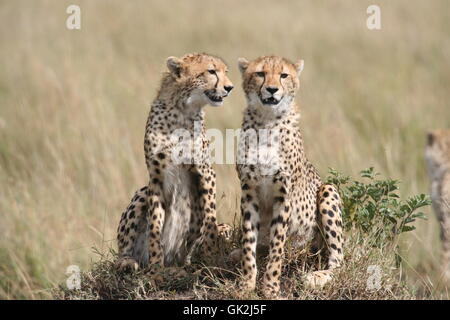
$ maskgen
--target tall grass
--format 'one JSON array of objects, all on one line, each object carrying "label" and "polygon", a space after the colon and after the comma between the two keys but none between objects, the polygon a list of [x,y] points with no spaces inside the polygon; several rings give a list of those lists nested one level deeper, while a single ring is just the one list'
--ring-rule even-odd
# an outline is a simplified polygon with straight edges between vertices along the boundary
[{"label": "tall grass", "polygon": [[[423,160],[424,134],[428,129],[449,126],[450,43],[449,38],[450,11],[446,0],[422,1],[378,1],[382,11],[382,30],[372,32],[366,28],[366,8],[374,1],[269,1],[265,0],[129,1],[77,1],[82,11],[82,29],[77,31],[65,29],[66,9],[74,1],[10,1],[0,1],[0,196],[0,298],[29,298],[50,297],[48,288],[66,278],[66,267],[75,263],[85,270],[94,258],[90,247],[104,248],[113,247],[117,223],[134,190],[146,183],[147,177],[142,145],[145,122],[150,102],[155,94],[166,57],[195,51],[217,53],[230,64],[230,77],[237,87],[241,83],[235,60],[240,56],[251,58],[264,54],[278,54],[293,59],[303,58],[306,62],[299,99],[307,155],[324,175],[330,166],[353,176],[363,168],[373,166],[385,176],[403,181],[403,196],[428,192],[428,182]],[[433,214],[429,211],[429,221],[417,224],[418,229],[410,236],[403,238],[403,252],[411,286],[436,287],[440,280],[438,229]],[[216,167],[218,174],[218,211],[220,221],[231,222],[236,211],[239,192],[236,174],[232,166],[221,165]],[[222,108],[207,109],[207,126],[222,129],[239,127],[245,100],[241,90],[236,89]]]}]

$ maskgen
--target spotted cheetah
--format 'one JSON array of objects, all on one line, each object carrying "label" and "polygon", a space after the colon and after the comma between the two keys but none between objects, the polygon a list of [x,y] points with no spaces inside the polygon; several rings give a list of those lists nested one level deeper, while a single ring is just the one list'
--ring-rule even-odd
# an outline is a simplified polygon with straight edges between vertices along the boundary
[{"label": "spotted cheetah", "polygon": [[427,144],[425,154],[428,170],[431,181],[431,195],[433,207],[439,221],[441,230],[441,238],[443,245],[442,263],[445,277],[447,281],[450,281],[450,129],[441,129],[428,133]]},{"label": "spotted cheetah", "polygon": [[[242,226],[242,248],[241,255],[243,280],[240,285],[245,292],[255,290],[257,276],[256,257],[256,249],[264,248],[268,249],[268,259],[267,268],[262,281],[262,294],[267,297],[277,297],[280,290],[280,278],[285,242],[290,235],[296,245],[302,246],[313,240],[316,244],[325,243],[328,254],[328,269],[314,272],[306,275],[306,285],[314,287],[321,287],[332,278],[332,269],[339,267],[343,259],[343,237],[341,211],[341,200],[336,188],[332,185],[323,184],[317,171],[307,159],[304,152],[302,136],[297,125],[299,117],[294,100],[296,92],[299,87],[299,77],[303,67],[303,59],[294,64],[283,58],[275,56],[264,56],[250,62],[243,58],[239,58],[239,66],[243,79],[243,86],[247,101],[242,127],[243,136],[240,140],[237,169],[242,191],[241,200]],[[258,152],[252,152],[247,137],[248,132],[254,132],[259,143]],[[266,162],[261,154],[269,155],[270,161]],[[269,134],[262,135],[265,129]]]},{"label": "spotted cheetah", "polygon": [[171,57],[167,59],[167,70],[163,75],[159,91],[152,105],[147,121],[144,144],[145,158],[149,174],[149,184],[136,192],[129,205],[122,215],[117,233],[119,256],[117,267],[122,270],[150,266],[182,266],[195,246],[199,248],[204,259],[210,262],[216,254],[216,243],[218,232],[225,233],[229,227],[222,225],[218,231],[216,220],[216,175],[209,161],[208,147],[209,142],[205,134],[203,106],[207,105],[220,106],[234,87],[227,76],[227,66],[220,58],[206,54],[187,54],[181,58]]}]

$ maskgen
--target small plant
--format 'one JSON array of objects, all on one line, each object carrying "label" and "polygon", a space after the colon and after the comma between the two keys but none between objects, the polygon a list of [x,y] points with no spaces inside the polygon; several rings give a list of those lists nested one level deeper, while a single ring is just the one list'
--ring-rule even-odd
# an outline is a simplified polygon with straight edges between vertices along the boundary
[{"label": "small plant", "polygon": [[343,203],[343,217],[344,229],[348,231],[356,229],[364,235],[370,236],[372,246],[380,247],[393,242],[399,234],[411,231],[415,229],[413,223],[418,219],[426,219],[425,215],[421,212],[417,212],[417,209],[430,205],[431,201],[429,196],[424,194],[412,196],[404,200],[400,200],[398,193],[400,181],[396,180],[388,179],[381,180],[377,178],[378,174],[373,167],[359,172],[364,182],[353,180],[351,177],[343,175],[334,169],[330,168],[327,183],[332,183],[337,187],[341,196]]}]

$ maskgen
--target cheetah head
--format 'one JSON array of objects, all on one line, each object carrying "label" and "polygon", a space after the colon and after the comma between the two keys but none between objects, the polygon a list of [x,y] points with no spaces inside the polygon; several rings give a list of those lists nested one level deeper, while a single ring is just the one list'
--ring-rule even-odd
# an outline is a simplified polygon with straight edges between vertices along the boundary
[{"label": "cheetah head", "polygon": [[167,58],[167,65],[171,79],[175,81],[184,91],[187,103],[191,105],[205,106],[204,105],[218,106],[222,105],[225,97],[227,97],[233,88],[233,85],[227,75],[228,68],[226,64],[219,58],[211,55],[194,53],[185,55],[181,58],[171,57]]},{"label": "cheetah head", "polygon": [[304,65],[303,60],[299,60],[297,63],[293,63],[284,58],[276,56],[263,56],[249,62],[244,58],[239,58],[238,63],[243,79],[243,87],[250,105],[258,105],[270,108],[274,111],[281,106],[290,104],[294,98],[295,94],[299,87],[299,77]]},{"label": "cheetah head", "polygon": [[450,129],[440,129],[429,132],[427,136],[427,143],[425,151],[425,155],[427,162],[428,168],[431,174],[435,174],[439,175],[439,171],[444,170],[450,170]]}]

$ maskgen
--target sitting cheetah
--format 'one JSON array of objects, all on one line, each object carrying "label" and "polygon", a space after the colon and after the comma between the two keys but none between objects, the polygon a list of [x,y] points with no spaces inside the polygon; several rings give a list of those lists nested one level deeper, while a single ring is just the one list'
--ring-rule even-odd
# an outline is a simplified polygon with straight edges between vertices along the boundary
[{"label": "sitting cheetah", "polygon": [[[209,262],[216,253],[216,242],[218,234],[215,199],[216,193],[215,174],[209,161],[208,147],[209,143],[205,135],[203,107],[208,104],[212,106],[220,106],[234,87],[227,76],[227,66],[220,58],[206,54],[187,54],[181,58],[169,57],[167,61],[168,71],[164,73],[158,94],[152,105],[146,127],[144,147],[146,163],[149,171],[149,184],[137,191],[121,218],[117,234],[119,254],[117,265],[118,269],[137,269],[138,267],[183,265],[194,247],[200,247],[204,258]],[[225,232],[228,226],[222,226],[220,231]],[[185,148],[178,151],[179,145]]]},{"label": "sitting cheetah", "polygon": [[[285,242],[289,234],[301,246],[312,240],[320,244],[323,236],[327,246],[328,258],[328,270],[317,271],[308,275],[305,282],[310,286],[321,286],[331,279],[332,274],[331,270],[341,265],[343,258],[343,236],[339,194],[334,186],[323,184],[317,172],[304,154],[302,136],[297,125],[299,115],[296,110],[294,98],[299,86],[299,76],[303,68],[303,60],[294,64],[283,58],[275,56],[264,56],[250,62],[243,58],[239,58],[239,66],[243,79],[243,85],[248,105],[244,112],[242,129],[245,137],[240,139],[237,168],[242,190],[241,202],[242,222],[242,248],[241,254],[243,278],[241,285],[243,290],[250,291],[255,289],[257,272],[256,263],[256,248],[269,248],[267,269],[263,277],[262,292],[266,297],[276,297],[279,293],[281,268]],[[254,132],[260,144],[257,152],[250,151],[247,139],[249,132]],[[269,165],[260,159],[265,146],[267,155],[271,158]],[[264,138],[262,129],[268,130],[273,139]]]},{"label": "sitting cheetah", "polygon": [[425,154],[429,175],[431,179],[431,194],[433,206],[439,220],[441,229],[441,237],[443,244],[443,257],[444,275],[447,281],[450,281],[450,129],[445,130],[436,130],[428,134],[428,139]]}]

